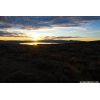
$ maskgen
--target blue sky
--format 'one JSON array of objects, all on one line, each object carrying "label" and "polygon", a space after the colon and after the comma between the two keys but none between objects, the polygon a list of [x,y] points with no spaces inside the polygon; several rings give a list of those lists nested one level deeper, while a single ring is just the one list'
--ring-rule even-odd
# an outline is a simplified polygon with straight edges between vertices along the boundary
[{"label": "blue sky", "polygon": [[38,40],[45,39],[43,40],[48,39],[52,40],[56,39],[65,40],[87,40],[85,41],[92,40],[100,40],[100,16],[0,16],[0,39],[4,40],[9,38],[9,40],[13,38],[13,41],[15,38],[15,40],[19,38],[21,39],[25,38],[24,39]]}]

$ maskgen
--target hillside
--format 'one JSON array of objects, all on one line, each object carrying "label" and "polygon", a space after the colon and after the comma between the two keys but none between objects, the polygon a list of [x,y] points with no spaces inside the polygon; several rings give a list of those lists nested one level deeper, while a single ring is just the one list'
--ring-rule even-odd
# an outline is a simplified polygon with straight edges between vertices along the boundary
[{"label": "hillside", "polygon": [[45,83],[51,82],[55,83],[55,82],[59,83],[66,82],[64,83],[70,82],[74,83],[72,82],[89,81],[99,81],[100,79],[100,41],[96,41],[92,42],[80,42],[76,43],[60,44],[53,44],[32,46],[26,45],[11,44],[8,45],[4,44],[0,44],[0,82],[18,82],[16,83],[24,82],[28,83],[30,82],[34,83],[39,82],[37,83],[44,82],[42,83],[47,82]]}]

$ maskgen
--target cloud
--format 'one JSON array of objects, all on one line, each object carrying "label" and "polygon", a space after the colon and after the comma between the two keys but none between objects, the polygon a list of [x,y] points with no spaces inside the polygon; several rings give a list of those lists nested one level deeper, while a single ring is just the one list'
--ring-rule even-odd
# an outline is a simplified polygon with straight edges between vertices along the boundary
[{"label": "cloud", "polygon": [[4,27],[2,28],[6,27],[5,28],[9,26],[11,27],[11,26],[13,27],[14,25],[18,26],[18,24],[21,28],[36,29],[47,27],[71,27],[80,26],[80,25],[85,23],[89,21],[98,20],[100,20],[100,17],[98,16],[3,16],[5,17],[1,16],[0,18],[0,22],[5,23],[7,24],[5,26],[1,26],[3,25],[2,23],[0,27]]},{"label": "cloud", "polygon": [[82,38],[79,36],[46,36],[41,39],[46,40],[65,40],[71,38]]},{"label": "cloud", "polygon": [[28,37],[23,33],[14,33],[10,32],[0,31],[0,36],[5,37]]},{"label": "cloud", "polygon": [[[71,38],[71,39],[74,38],[82,38],[79,36],[41,36],[41,38],[40,36],[41,40],[65,40]],[[11,32],[7,31],[7,32],[4,31],[0,31],[0,36],[5,37],[26,37],[27,39],[28,35],[24,33],[19,32],[21,33],[15,32]]]},{"label": "cloud", "polygon": [[[15,29],[14,28],[19,30],[20,29],[24,30],[22,31],[27,30],[34,30],[45,29],[43,30],[48,29],[52,29],[54,27],[60,27],[58,28],[66,27],[64,28],[69,27],[79,27],[88,22],[96,20],[100,20],[100,16],[0,16],[0,29],[4,30],[2,31],[0,31],[0,36],[25,36],[25,34],[24,33],[19,31],[20,32],[9,32],[6,30],[7,28],[11,29]],[[64,38],[66,37],[62,37],[60,38]],[[82,28],[81,30],[83,30]],[[57,36],[56,38],[58,38]]]}]

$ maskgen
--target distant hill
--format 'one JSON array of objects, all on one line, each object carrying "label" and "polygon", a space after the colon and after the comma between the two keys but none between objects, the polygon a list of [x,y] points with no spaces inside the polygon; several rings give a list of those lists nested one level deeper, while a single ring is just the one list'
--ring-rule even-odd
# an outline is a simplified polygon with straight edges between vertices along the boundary
[{"label": "distant hill", "polygon": [[[54,43],[62,44],[69,43],[74,43],[79,42],[81,41],[78,41],[74,40],[76,41],[72,40],[40,40],[42,41],[38,41],[38,42],[51,43],[51,44]],[[27,43],[35,42],[37,41],[4,41],[0,40],[0,44],[14,44]]]},{"label": "distant hill", "polygon": [[[36,42],[40,43],[38,42],[42,43],[41,42],[45,44],[46,43],[52,43],[50,44],[56,43],[54,44],[58,43],[56,44],[62,44],[75,43],[85,43],[85,41],[73,40],[47,40],[33,41],[11,41],[13,40],[9,41],[6,41],[0,40],[0,44],[14,44],[27,43],[32,43]],[[90,42],[93,43],[100,43],[100,40],[95,40],[97,41],[88,41],[90,44]]]}]

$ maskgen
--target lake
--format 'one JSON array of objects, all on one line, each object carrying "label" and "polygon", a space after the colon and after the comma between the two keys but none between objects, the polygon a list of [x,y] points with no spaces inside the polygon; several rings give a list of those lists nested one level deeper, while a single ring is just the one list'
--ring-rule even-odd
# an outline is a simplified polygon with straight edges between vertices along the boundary
[{"label": "lake", "polygon": [[45,44],[59,44],[59,43],[47,42],[28,42],[24,43],[19,43],[22,45],[32,45]]}]

